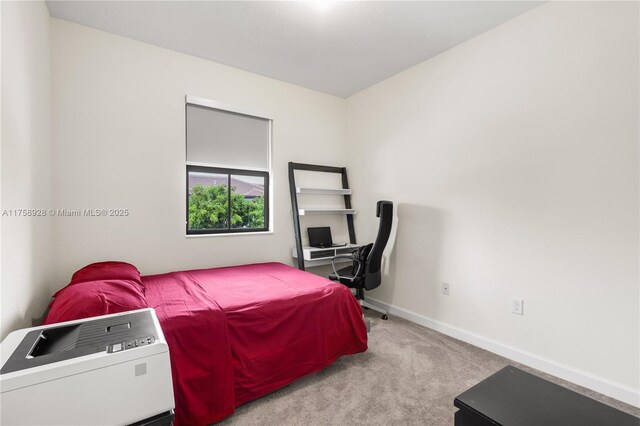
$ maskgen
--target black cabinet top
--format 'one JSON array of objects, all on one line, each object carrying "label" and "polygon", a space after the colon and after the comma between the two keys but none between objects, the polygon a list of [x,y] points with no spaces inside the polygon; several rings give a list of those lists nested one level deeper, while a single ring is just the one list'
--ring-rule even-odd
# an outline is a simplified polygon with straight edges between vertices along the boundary
[{"label": "black cabinet top", "polygon": [[455,407],[473,412],[498,425],[507,426],[568,426],[572,425],[589,426],[640,426],[640,419],[558,385],[511,366],[507,366],[458,396],[454,402]]}]

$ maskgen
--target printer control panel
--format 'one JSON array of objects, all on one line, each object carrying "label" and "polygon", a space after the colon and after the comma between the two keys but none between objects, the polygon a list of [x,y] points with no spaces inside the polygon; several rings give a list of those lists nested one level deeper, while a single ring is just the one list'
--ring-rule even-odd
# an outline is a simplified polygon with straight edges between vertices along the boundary
[{"label": "printer control panel", "polygon": [[107,346],[107,353],[113,353],[122,351],[152,344],[156,340],[152,335],[128,341],[115,343]]}]

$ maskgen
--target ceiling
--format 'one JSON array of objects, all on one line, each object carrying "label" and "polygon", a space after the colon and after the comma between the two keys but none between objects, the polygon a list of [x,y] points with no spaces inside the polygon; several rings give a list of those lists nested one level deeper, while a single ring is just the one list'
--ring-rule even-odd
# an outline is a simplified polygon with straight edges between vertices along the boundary
[{"label": "ceiling", "polygon": [[537,6],[543,2],[515,1],[366,1],[347,2],[319,0],[294,2],[260,1],[249,2],[239,1],[46,1],[52,16],[162,47],[196,56],[340,97],[347,97],[444,51]]}]

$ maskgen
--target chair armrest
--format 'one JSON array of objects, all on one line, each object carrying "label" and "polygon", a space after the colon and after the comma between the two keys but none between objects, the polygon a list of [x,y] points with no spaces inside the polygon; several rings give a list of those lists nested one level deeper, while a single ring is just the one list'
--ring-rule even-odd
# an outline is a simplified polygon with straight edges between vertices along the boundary
[{"label": "chair armrest", "polygon": [[[355,263],[357,263],[358,267],[356,274],[354,274],[354,279],[359,274],[361,266],[361,264],[355,257],[355,251],[354,253],[349,255],[347,254],[338,255],[331,258],[331,263],[333,271],[335,276],[339,279],[343,278],[348,279],[350,279],[346,277],[340,276],[337,272],[335,264],[335,259],[338,259],[343,258],[352,260]],[[353,278],[350,280],[353,281]]]}]

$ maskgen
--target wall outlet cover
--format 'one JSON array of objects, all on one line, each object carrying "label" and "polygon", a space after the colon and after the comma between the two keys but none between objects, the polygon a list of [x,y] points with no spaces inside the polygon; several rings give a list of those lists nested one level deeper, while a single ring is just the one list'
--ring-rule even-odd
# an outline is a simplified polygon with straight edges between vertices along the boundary
[{"label": "wall outlet cover", "polygon": [[447,295],[449,295],[450,291],[450,285],[447,283],[442,283],[442,294]]},{"label": "wall outlet cover", "polygon": [[523,310],[524,300],[522,299],[512,299],[512,313],[519,315],[523,315]]}]

